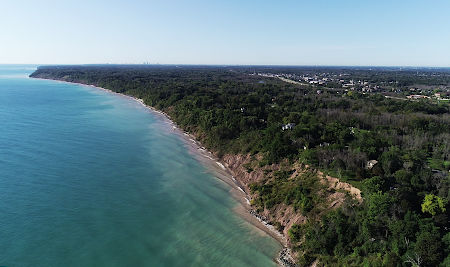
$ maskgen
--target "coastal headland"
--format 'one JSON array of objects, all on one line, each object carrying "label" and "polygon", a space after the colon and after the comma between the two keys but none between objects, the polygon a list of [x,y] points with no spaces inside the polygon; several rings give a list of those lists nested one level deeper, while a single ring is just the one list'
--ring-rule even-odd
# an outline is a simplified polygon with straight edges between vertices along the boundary
[{"label": "coastal headland", "polygon": [[[436,96],[405,101],[396,99],[409,93],[408,82],[423,84],[423,93],[446,77],[446,69],[436,74],[425,70],[415,71],[378,68],[321,68],[261,66],[54,66],[40,67],[31,77],[73,82],[108,89],[112,92],[131,97],[168,121],[170,131],[183,137],[190,151],[224,182],[230,186],[230,192],[242,204],[235,211],[280,242],[284,248],[280,253],[277,262],[286,266],[366,265],[370,262],[395,264],[411,258],[408,239],[415,244],[415,253],[430,263],[439,264],[444,258],[443,248],[433,248],[434,254],[429,254],[423,240],[431,239],[440,244],[445,243],[446,205],[448,182],[448,150],[449,108],[440,91]],[[391,79],[401,79],[403,87],[393,90]],[[402,224],[414,225],[414,231],[394,227]],[[433,202],[442,203],[438,210],[429,208]]]}]

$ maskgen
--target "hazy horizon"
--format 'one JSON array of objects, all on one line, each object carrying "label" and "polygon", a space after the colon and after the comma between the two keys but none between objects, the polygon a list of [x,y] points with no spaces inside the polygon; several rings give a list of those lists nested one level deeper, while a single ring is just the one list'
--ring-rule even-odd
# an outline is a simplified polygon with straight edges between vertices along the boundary
[{"label": "hazy horizon", "polygon": [[9,66],[34,66],[38,67],[43,66],[109,66],[135,66],[133,65],[140,66],[195,66],[218,67],[288,67],[311,68],[394,68],[417,69],[450,69],[450,66],[423,66],[383,65],[317,65],[292,65],[270,64],[192,64],[188,63],[182,64],[170,63],[166,64],[154,63],[79,63],[75,64],[65,63],[45,63],[41,64],[37,63],[0,63],[0,65]]},{"label": "hazy horizon", "polygon": [[107,1],[83,2],[71,0],[55,3],[49,0],[39,1],[24,0],[3,2],[0,22],[6,26],[1,36],[0,64],[27,64],[44,65],[75,64],[138,64],[142,63],[180,65],[268,65],[305,66],[367,66],[420,67],[449,67],[450,22],[447,18],[450,3],[446,1],[436,1],[432,4],[424,1],[380,1],[369,3],[351,0],[337,2],[325,1],[285,1],[278,3],[267,1],[209,1],[201,0],[186,2],[178,0],[169,3],[162,1]]}]

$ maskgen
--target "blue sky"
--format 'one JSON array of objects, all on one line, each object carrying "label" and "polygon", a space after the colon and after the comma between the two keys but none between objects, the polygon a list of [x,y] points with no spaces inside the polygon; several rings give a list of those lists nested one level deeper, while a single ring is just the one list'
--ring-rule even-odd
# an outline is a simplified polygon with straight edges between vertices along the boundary
[{"label": "blue sky", "polygon": [[109,0],[74,1],[70,0],[2,0],[0,4],[0,63],[67,64],[112,63],[211,64],[268,64],[291,65],[384,65],[407,66],[450,66],[450,1],[381,0],[377,1],[353,0],[334,1],[328,0],[304,1],[262,0],[258,1],[232,0],[225,1],[199,0],[183,1],[179,0],[153,1],[129,0],[125,1]]}]

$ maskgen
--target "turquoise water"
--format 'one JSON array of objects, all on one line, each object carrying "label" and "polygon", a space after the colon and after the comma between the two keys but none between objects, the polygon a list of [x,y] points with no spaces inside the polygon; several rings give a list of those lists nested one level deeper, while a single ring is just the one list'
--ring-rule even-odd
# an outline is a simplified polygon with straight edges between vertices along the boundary
[{"label": "turquoise water", "polygon": [[11,266],[274,266],[273,259],[280,247],[277,242],[263,234],[241,218],[233,211],[238,203],[229,195],[229,187],[217,178],[190,153],[181,137],[172,133],[166,121],[150,112],[133,100],[93,88],[51,81],[28,79],[27,75],[35,69],[31,66],[0,66],[0,265]]}]

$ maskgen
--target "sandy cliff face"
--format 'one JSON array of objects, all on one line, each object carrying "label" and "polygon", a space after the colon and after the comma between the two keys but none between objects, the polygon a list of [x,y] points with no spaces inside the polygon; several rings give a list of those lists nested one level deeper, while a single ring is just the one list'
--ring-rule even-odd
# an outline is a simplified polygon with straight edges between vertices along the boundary
[{"label": "sandy cliff face", "polygon": [[329,191],[335,191],[328,196],[329,208],[336,208],[342,205],[344,201],[347,193],[353,198],[357,200],[361,204],[363,201],[360,189],[357,188],[348,183],[342,182],[337,178],[326,175],[319,171],[317,173],[321,183],[327,186]]},{"label": "sandy cliff face", "polygon": [[222,157],[221,161],[231,170],[232,174],[242,186],[242,187],[247,194],[250,194],[249,184],[262,181],[264,178],[264,173],[262,168],[260,168],[250,172],[243,166],[251,162],[251,155],[240,155],[242,154],[235,155],[227,154]]},{"label": "sandy cliff face", "polygon": [[[250,197],[256,197],[252,195],[249,186],[250,184],[263,181],[268,178],[265,173],[279,170],[283,164],[274,164],[262,167],[256,166],[251,162],[261,160],[261,156],[256,156],[237,154],[239,155],[226,154],[220,159],[230,171],[239,184]],[[325,175],[321,172],[317,171],[317,177],[320,183],[326,187],[323,193],[326,199],[325,209],[334,209],[340,207],[344,202],[348,194],[360,202],[362,202],[361,191],[349,184],[341,181],[337,178]],[[288,230],[295,224],[304,224],[308,218],[299,212],[296,212],[292,206],[288,206],[282,203],[275,206],[271,210],[265,209],[260,214],[274,224],[280,224],[283,234],[289,242]],[[295,177],[310,168],[307,165],[295,164],[292,166],[293,170],[291,177]],[[252,164],[252,168],[247,167]]]}]

